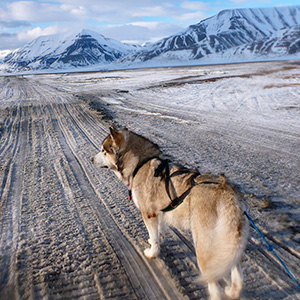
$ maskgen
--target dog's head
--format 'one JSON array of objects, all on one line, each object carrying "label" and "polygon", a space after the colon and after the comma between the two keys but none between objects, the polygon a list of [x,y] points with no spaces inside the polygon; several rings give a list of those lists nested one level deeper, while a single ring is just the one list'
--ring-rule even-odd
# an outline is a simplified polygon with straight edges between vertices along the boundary
[{"label": "dog's head", "polygon": [[90,159],[96,167],[101,168],[108,168],[114,171],[118,171],[119,169],[120,156],[122,151],[126,145],[127,135],[128,135],[127,131],[121,130],[120,131],[116,129],[111,127],[110,129],[110,133],[105,139],[102,144],[100,152]]}]

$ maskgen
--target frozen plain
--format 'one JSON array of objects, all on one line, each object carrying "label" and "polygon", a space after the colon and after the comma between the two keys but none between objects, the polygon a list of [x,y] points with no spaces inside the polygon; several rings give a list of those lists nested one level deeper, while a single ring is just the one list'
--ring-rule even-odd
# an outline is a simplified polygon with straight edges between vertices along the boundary
[{"label": "frozen plain", "polygon": [[[188,166],[197,166],[201,172],[224,173],[229,180],[239,185],[249,206],[249,213],[292,273],[300,282],[300,177],[300,61],[286,61],[281,62],[143,69],[117,71],[0,77],[0,299],[207,299],[206,288],[197,282],[198,269],[189,233],[170,229],[159,259],[149,260],[144,258],[142,252],[147,245],[147,234],[138,210],[127,199],[126,189],[109,170],[96,170],[89,160],[98,150],[111,125],[123,126],[147,137],[158,144],[167,155]],[[253,230],[242,264],[245,284],[243,299],[300,299],[300,292]]]}]

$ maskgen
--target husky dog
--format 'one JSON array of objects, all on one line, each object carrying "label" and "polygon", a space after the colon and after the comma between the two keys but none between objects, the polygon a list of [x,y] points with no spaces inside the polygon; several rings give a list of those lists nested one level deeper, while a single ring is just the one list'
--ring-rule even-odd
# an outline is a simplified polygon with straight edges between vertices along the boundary
[{"label": "husky dog", "polygon": [[100,152],[91,159],[96,167],[111,169],[119,179],[129,186],[129,191],[135,204],[141,212],[143,220],[149,233],[150,247],[143,252],[148,259],[158,257],[160,249],[159,232],[165,223],[171,226],[191,231],[195,247],[198,263],[201,273],[201,280],[207,282],[211,299],[222,299],[222,294],[218,281],[232,273],[229,285],[225,289],[225,295],[231,299],[236,299],[240,297],[243,280],[240,265],[241,257],[246,246],[248,231],[248,223],[243,214],[245,208],[240,195],[232,185],[227,182],[224,176],[200,175],[197,171],[172,164],[169,160],[164,159],[159,147],[147,139],[128,130],[118,130],[110,127],[110,133],[103,142]]}]

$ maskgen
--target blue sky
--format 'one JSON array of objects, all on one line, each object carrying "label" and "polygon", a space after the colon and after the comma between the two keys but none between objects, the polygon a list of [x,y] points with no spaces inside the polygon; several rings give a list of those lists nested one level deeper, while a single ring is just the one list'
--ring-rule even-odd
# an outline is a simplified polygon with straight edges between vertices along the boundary
[{"label": "blue sky", "polygon": [[156,41],[166,36],[179,32],[187,27],[215,14],[224,9],[266,7],[271,7],[293,5],[300,5],[299,0],[263,0],[259,1],[237,0],[194,1],[190,0],[141,0],[137,1],[123,0],[35,0],[22,1],[1,0],[0,5],[0,50],[9,49],[15,49],[41,35],[54,34],[73,30],[91,29],[103,34],[104,36],[127,42],[140,43]]}]

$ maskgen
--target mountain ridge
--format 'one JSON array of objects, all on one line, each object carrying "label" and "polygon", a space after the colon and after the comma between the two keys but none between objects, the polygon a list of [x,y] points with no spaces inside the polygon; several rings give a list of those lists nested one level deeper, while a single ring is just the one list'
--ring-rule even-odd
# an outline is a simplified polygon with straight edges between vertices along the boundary
[{"label": "mountain ridge", "polygon": [[190,25],[186,30],[163,39],[153,44],[147,49],[135,53],[130,57],[125,58],[124,61],[129,60],[134,61],[138,60],[144,62],[156,58],[162,54],[172,51],[192,50],[188,58],[190,60],[198,60],[208,55],[216,53],[224,52],[229,49],[243,45],[250,44],[256,41],[261,40],[273,34],[279,30],[285,28],[300,25],[300,6],[289,6],[291,7],[275,8],[237,9],[231,10],[224,10],[215,15],[200,22],[194,25]]}]

